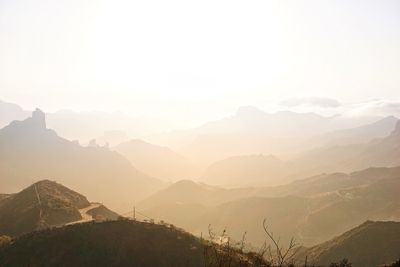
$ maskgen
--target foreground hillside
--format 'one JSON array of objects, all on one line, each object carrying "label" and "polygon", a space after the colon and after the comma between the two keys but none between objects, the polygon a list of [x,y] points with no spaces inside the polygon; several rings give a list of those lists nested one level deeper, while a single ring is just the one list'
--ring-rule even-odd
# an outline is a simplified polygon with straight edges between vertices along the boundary
[{"label": "foreground hillside", "polygon": [[42,266],[108,266],[132,266],[153,267],[174,266],[178,267],[205,266],[232,266],[258,266],[252,256],[235,251],[230,251],[228,256],[224,251],[215,245],[211,247],[201,240],[188,233],[169,226],[123,220],[98,223],[87,223],[46,230],[25,235],[0,248],[0,266]]},{"label": "foreground hillside", "polygon": [[86,208],[93,217],[100,217],[106,219],[115,219],[119,216],[100,204],[92,206],[89,202],[86,197],[62,185],[52,181],[47,180],[43,180],[32,185],[18,193],[9,196],[0,201],[0,235],[16,236],[25,233],[39,229],[54,226],[58,226],[73,222],[83,220],[82,215],[80,211]]},{"label": "foreground hillside", "polygon": [[298,256],[299,262],[304,262],[304,258],[307,256],[310,263],[320,265],[325,265],[346,258],[353,264],[353,267],[374,267],[383,263],[392,262],[400,258],[400,222],[377,222],[367,221],[359,226],[331,240],[303,251]]},{"label": "foreground hillside", "polygon": [[74,142],[69,141],[59,136],[52,130],[47,128],[45,114],[39,110],[35,110],[31,117],[21,121],[14,121],[7,126],[0,130],[0,177],[1,175],[0,186],[2,193],[15,192],[31,184],[33,178],[56,179],[62,183],[77,188],[91,199],[100,199],[114,208],[119,208],[126,203],[132,203],[137,199],[158,188],[162,184],[158,179],[152,178],[142,173],[133,167],[128,160],[119,154],[104,147],[84,147]]}]

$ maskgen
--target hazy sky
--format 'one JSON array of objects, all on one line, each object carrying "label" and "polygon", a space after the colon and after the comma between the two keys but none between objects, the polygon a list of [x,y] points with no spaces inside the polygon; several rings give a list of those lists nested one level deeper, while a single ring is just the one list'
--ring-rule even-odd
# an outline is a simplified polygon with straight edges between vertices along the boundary
[{"label": "hazy sky", "polygon": [[307,1],[236,1],[232,0],[192,1],[75,0],[55,1],[0,0],[0,99],[32,108],[38,106],[50,111],[62,108],[82,110],[123,110],[139,115],[166,117],[174,120],[203,119],[212,114],[229,111],[243,105],[254,105],[265,109],[272,103],[295,97],[329,97],[344,102],[355,102],[373,98],[397,98],[400,94],[400,1],[369,0]]}]

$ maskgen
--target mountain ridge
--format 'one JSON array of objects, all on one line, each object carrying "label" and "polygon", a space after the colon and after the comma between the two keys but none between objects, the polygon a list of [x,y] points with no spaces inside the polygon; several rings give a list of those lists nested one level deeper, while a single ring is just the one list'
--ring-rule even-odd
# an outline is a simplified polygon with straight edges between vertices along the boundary
[{"label": "mountain ridge", "polygon": [[[76,188],[80,188],[82,193],[93,199],[101,199],[110,206],[123,208],[123,203],[132,202],[161,187],[163,183],[159,180],[149,176],[134,168],[128,160],[118,153],[110,150],[105,147],[83,147],[78,144],[59,137],[55,131],[46,128],[45,114],[37,109],[31,117],[21,121],[15,121],[0,130],[0,175],[5,178],[0,181],[3,193],[18,191],[31,183],[33,177],[56,179],[64,184]],[[114,193],[118,189],[120,198],[115,200]]]},{"label": "mountain ridge", "polygon": [[119,216],[101,204],[95,205],[97,207],[91,208],[91,204],[85,196],[54,181],[46,180],[41,180],[24,189],[20,192],[12,194],[0,201],[0,216],[3,220],[0,220],[0,235],[16,236],[33,231],[50,227],[59,227],[74,222],[82,220],[82,210],[90,209],[88,211],[92,218],[115,219]]},{"label": "mountain ridge", "polygon": [[308,256],[308,261],[312,264],[319,264],[326,265],[332,262],[339,261],[344,258],[348,259],[354,267],[375,267],[384,263],[395,261],[400,258],[400,252],[398,249],[400,246],[400,222],[386,221],[366,221],[360,225],[328,241],[310,248],[307,248],[298,255],[299,262],[303,262],[306,255]]}]

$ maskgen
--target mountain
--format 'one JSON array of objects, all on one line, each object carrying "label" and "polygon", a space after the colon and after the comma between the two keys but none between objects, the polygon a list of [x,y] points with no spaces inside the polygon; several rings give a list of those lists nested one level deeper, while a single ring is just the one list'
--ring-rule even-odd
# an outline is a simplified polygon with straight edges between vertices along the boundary
[{"label": "mountain", "polygon": [[323,243],[310,248],[303,251],[296,256],[302,263],[307,255],[309,264],[327,265],[331,262],[337,262],[344,258],[348,259],[354,267],[375,267],[381,264],[394,261],[400,258],[400,222],[396,222],[388,221],[384,222],[380,221],[368,221],[348,231],[341,235]]},{"label": "mountain", "polygon": [[143,202],[146,206],[140,207],[147,216],[171,222],[195,233],[206,232],[209,224],[219,231],[226,229],[234,239],[239,239],[246,231],[248,240],[255,245],[262,245],[265,240],[261,222],[266,218],[271,228],[280,235],[283,241],[287,241],[293,236],[304,245],[313,245],[325,241],[354,227],[367,220],[400,220],[400,201],[398,188],[400,188],[400,167],[396,168],[371,168],[350,174],[342,173],[325,174],[293,182],[286,185],[270,187],[225,189],[212,187],[206,191],[203,185],[192,184],[184,186],[173,185],[155,194]]},{"label": "mountain", "polygon": [[392,132],[395,127],[398,120],[395,116],[389,116],[375,122],[354,128],[338,130],[327,133],[313,138],[313,142],[317,143],[321,146],[346,145],[364,143],[366,143],[378,138],[383,138],[387,136]]},{"label": "mountain", "polygon": [[18,191],[30,184],[34,179],[41,178],[57,179],[61,183],[74,188],[79,188],[82,193],[92,199],[101,199],[109,206],[119,209],[125,208],[136,200],[156,190],[162,186],[162,182],[155,178],[150,177],[135,169],[128,160],[116,152],[111,151],[105,147],[83,147],[78,144],[59,137],[54,131],[46,128],[46,121],[45,114],[39,110],[35,110],[30,118],[23,121],[14,121],[7,126],[0,130],[0,178],[0,186],[5,193]]},{"label": "mountain", "polygon": [[151,196],[140,202],[138,206],[143,209],[146,209],[160,206],[178,204],[178,205],[195,204],[200,204],[206,206],[214,206],[225,202],[239,199],[245,197],[247,197],[255,191],[249,188],[227,189],[196,182],[189,180],[181,180],[155,193]]},{"label": "mountain", "polygon": [[0,202],[4,199],[8,198],[10,195],[11,194],[0,194]]},{"label": "mountain", "polygon": [[[206,123],[199,128],[199,133],[214,134],[223,134],[234,133],[238,134],[243,133],[261,133],[266,136],[293,136],[293,130],[302,128],[305,130],[299,134],[307,136],[316,132],[324,131],[328,126],[333,117],[325,117],[312,113],[299,113],[288,111],[281,111],[273,113],[264,112],[255,107],[249,106],[240,107],[234,115],[220,120]],[[318,123],[321,127],[318,129],[312,126]]]},{"label": "mountain", "polygon": [[47,119],[49,127],[55,130],[66,139],[71,140],[78,140],[82,143],[87,143],[94,138],[98,139],[99,143],[108,143],[112,146],[116,145],[121,142],[126,141],[129,135],[143,135],[149,132],[151,122],[138,119],[130,116],[121,112],[82,111],[78,112],[70,110],[60,110],[51,113],[47,113]]},{"label": "mountain", "polygon": [[371,167],[392,167],[400,165],[400,121],[397,120],[395,127],[388,136],[365,143],[361,143],[348,145],[337,145],[317,148],[298,154],[297,156],[285,161],[279,161],[272,156],[263,158],[262,156],[244,156],[232,157],[215,163],[210,166],[203,175],[202,181],[212,184],[216,184],[222,186],[251,186],[280,184],[306,177],[318,175],[322,173],[345,172],[352,172]]},{"label": "mountain", "polygon": [[309,151],[298,156],[298,157],[287,162],[286,168],[292,170],[292,176],[307,176],[314,175],[325,172],[349,172],[359,170],[370,167],[391,167],[400,165],[400,121],[397,121],[395,128],[388,136],[380,139],[376,139],[368,143],[364,143],[348,145],[327,147]]},{"label": "mountain", "polygon": [[166,147],[156,146],[141,140],[129,140],[114,147],[115,150],[127,158],[136,167],[150,175],[164,180],[173,181],[177,181],[177,180],[193,178],[195,171],[195,167],[191,164],[189,160],[177,153]]},{"label": "mountain", "polygon": [[29,117],[30,113],[29,111],[24,111],[21,107],[17,105],[12,103],[8,103],[0,100],[0,127],[3,127],[10,123],[11,121],[24,119],[28,117]]},{"label": "mountain", "polygon": [[247,106],[249,107],[240,107],[235,114],[224,118],[206,123],[196,128],[171,132],[156,136],[149,137],[145,139],[155,143],[166,145],[170,147],[196,162],[202,167],[206,167],[212,163],[233,156],[260,154],[284,156],[295,154],[318,146],[312,138],[336,130],[358,127],[368,123],[378,121],[381,117],[368,118],[364,117],[347,117],[338,115],[327,117],[312,113],[299,113],[288,111],[282,111],[271,113],[265,112],[255,107]]},{"label": "mountain", "polygon": [[[180,226],[184,226],[187,229],[199,233],[194,225],[199,225],[203,222],[202,217],[211,209],[217,205],[230,201],[236,200],[250,196],[254,190],[248,188],[230,189],[226,189],[201,183],[197,183],[189,180],[183,180],[175,183],[145,199],[137,205],[138,209],[148,216],[173,223]],[[207,222],[202,226],[208,226]]]},{"label": "mountain", "polygon": [[219,266],[224,267],[255,266],[256,259],[262,262],[256,255],[243,253],[238,250],[228,250],[223,247],[207,242],[188,233],[169,225],[164,225],[149,223],[143,223],[135,221],[122,220],[97,223],[72,225],[67,227],[50,229],[25,235],[7,244],[0,247],[0,266],[110,266],[137,266],[150,267],[154,266],[165,267],[170,266],[185,267],[214,266],[210,262],[219,262]]},{"label": "mountain", "polygon": [[[303,149],[306,138],[316,134],[324,132],[324,128],[327,128],[332,118],[320,116],[312,113],[307,113],[303,114],[286,111],[271,113],[264,112],[254,107],[240,107],[233,116],[207,123],[197,129],[192,130],[193,141],[182,149],[183,153],[201,164],[206,166],[215,161],[221,160],[228,157],[252,154],[292,154]],[[313,125],[320,125],[317,130]],[[302,129],[301,133],[296,129]]]},{"label": "mountain", "polygon": [[[400,200],[399,196],[400,180],[400,167],[386,171],[373,170],[355,174],[342,178],[342,183],[330,184],[330,180],[338,179],[338,174],[327,175],[323,180],[327,183],[315,181],[314,186],[303,187],[297,184],[297,190],[292,192],[296,185],[286,191],[281,191],[281,195],[263,197],[261,192],[257,193],[259,198],[254,197],[232,202],[217,206],[215,211],[209,213],[204,216],[209,222],[234,231],[235,237],[240,236],[242,231],[253,232],[248,238],[254,238],[254,242],[263,242],[258,236],[262,233],[259,225],[264,217],[268,219],[272,229],[281,235],[283,240],[288,240],[292,235],[303,244],[315,244],[329,239],[368,220],[400,220]],[[369,181],[357,182],[364,179]]]},{"label": "mountain", "polygon": [[80,220],[81,216],[78,209],[91,205],[85,197],[57,183],[45,180],[36,183],[16,194],[11,195],[0,202],[0,217],[2,218],[0,222],[0,235],[6,235],[13,236],[32,231],[39,228],[54,225],[61,225],[73,221]]},{"label": "mountain", "polygon": [[[144,136],[154,132],[158,132],[161,122],[150,118],[140,118],[131,116],[119,111],[112,112],[94,111],[76,111],[65,109],[52,112],[46,112],[47,125],[52,129],[65,138],[69,140],[77,140],[84,144],[88,143],[91,139],[96,138],[99,143],[104,144],[108,143],[113,146],[125,141],[129,140],[129,136]],[[0,100],[0,128],[4,127],[15,120],[22,120],[29,117],[33,111],[27,110],[16,104],[3,101]]]},{"label": "mountain", "polygon": [[375,168],[377,167],[372,167],[363,170],[350,173],[343,173],[339,172],[327,174],[322,174],[303,179],[300,179],[284,185],[260,188],[256,191],[259,195],[272,197],[277,196],[291,195],[300,196],[306,196],[321,195],[332,192],[338,192],[345,189],[356,187],[367,186],[384,179],[394,179],[400,177],[400,167],[387,168],[383,167]]},{"label": "mountain", "polygon": [[281,184],[285,182],[282,178],[282,173],[284,170],[284,162],[273,156],[255,155],[248,155],[246,156],[237,156],[228,158],[214,163],[209,167],[206,170],[200,179],[202,181],[209,184],[222,186],[237,187],[268,185],[272,185]]},{"label": "mountain", "polygon": [[0,222],[0,235],[16,236],[21,234],[26,233],[39,229],[55,226],[60,226],[74,222],[81,221],[83,216],[88,216],[81,211],[86,211],[92,218],[113,219],[117,219],[118,215],[100,204],[90,204],[86,197],[64,186],[53,181],[44,180],[35,183],[18,193],[12,194],[0,202],[0,217],[2,218]]},{"label": "mountain", "polygon": [[[307,185],[300,182],[288,186],[287,191],[281,191],[281,196],[274,197],[271,199],[282,199],[282,195],[299,197],[298,201],[292,205],[304,203],[293,212],[303,211],[291,218],[291,223],[285,226],[285,221],[281,221],[277,216],[273,216],[266,210],[264,210],[264,216],[271,219],[277,231],[286,235],[293,228],[293,235],[304,244],[311,244],[321,242],[352,228],[366,220],[396,220],[400,219],[400,201],[398,189],[400,185],[400,168],[395,168],[391,169],[371,169],[349,175],[334,174],[326,176],[317,180],[312,183]],[[284,211],[288,209],[284,206],[286,202],[282,204],[277,204],[275,208]],[[234,221],[236,217],[231,215],[223,218],[227,221]],[[255,213],[254,216],[260,216]]]},{"label": "mountain", "polygon": [[387,138],[379,139],[375,142],[371,142],[361,155],[361,161],[365,161],[367,165],[368,164],[375,164],[375,166],[396,166],[400,164],[400,120],[398,120],[394,130],[392,132]]}]

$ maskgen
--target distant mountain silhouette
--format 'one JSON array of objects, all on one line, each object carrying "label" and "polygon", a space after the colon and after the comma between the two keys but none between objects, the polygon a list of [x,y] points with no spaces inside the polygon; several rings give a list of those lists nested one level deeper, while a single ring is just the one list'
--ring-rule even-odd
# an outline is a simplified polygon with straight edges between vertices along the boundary
[{"label": "distant mountain silhouette", "polygon": [[160,267],[168,267],[172,266],[183,267],[215,266],[211,263],[218,262],[220,267],[245,267],[256,266],[255,262],[256,258],[254,254],[240,252],[239,250],[225,250],[214,244],[209,243],[186,232],[170,226],[122,220],[99,223],[88,223],[59,228],[51,229],[25,235],[5,245],[0,247],[0,266],[61,266],[76,266],[121,267],[125,266]]},{"label": "distant mountain silhouette", "polygon": [[286,172],[284,162],[273,156],[255,155],[249,155],[245,156],[237,156],[228,158],[214,163],[209,167],[206,170],[200,179],[202,181],[209,184],[215,185],[235,187],[253,186],[281,184],[285,182],[282,178],[282,173]]},{"label": "distant mountain silhouette", "polygon": [[378,138],[383,138],[389,135],[393,130],[398,120],[395,116],[389,116],[384,118],[373,123],[364,125],[354,128],[338,130],[327,133],[320,136],[314,137],[312,142],[316,142],[322,146],[345,145],[364,143],[366,143]]},{"label": "distant mountain silhouette", "polygon": [[39,110],[35,110],[31,117],[23,121],[14,121],[7,126],[0,130],[0,177],[0,187],[4,193],[18,191],[30,184],[33,179],[42,178],[54,179],[67,185],[78,189],[91,199],[100,199],[114,208],[120,208],[146,195],[159,188],[162,184],[158,179],[152,178],[142,173],[133,167],[128,160],[119,154],[104,147],[83,147],[78,144],[59,137],[54,131],[46,128],[46,121],[45,114]]},{"label": "distant mountain silhouette", "polygon": [[85,144],[95,137],[97,139],[102,143],[108,142],[112,146],[116,145],[121,142],[127,140],[126,138],[130,135],[141,136],[145,134],[149,131],[148,126],[152,121],[146,121],[130,116],[121,112],[84,111],[79,112],[71,110],[60,110],[51,113],[47,113],[48,126],[57,131],[58,134],[69,140],[78,140],[82,143]]},{"label": "distant mountain silhouette", "polygon": [[395,128],[388,136],[380,139],[376,139],[370,142],[350,145],[335,146],[317,149],[302,154],[287,163],[287,169],[291,170],[291,175],[300,176],[315,175],[324,172],[349,172],[370,167],[392,167],[400,165],[400,121],[397,121]]},{"label": "distant mountain silhouette", "polygon": [[[328,126],[331,121],[334,117],[325,117],[312,113],[299,113],[288,111],[281,111],[274,113],[270,113],[264,112],[255,107],[248,106],[246,107],[240,107],[234,115],[220,120],[206,123],[198,129],[199,132],[205,134],[242,134],[246,133],[255,134],[261,134],[265,136],[293,136],[293,131],[302,127],[303,131],[299,135],[307,136],[319,132],[323,132]],[[311,127],[317,124],[321,126],[317,128]]]},{"label": "distant mountain silhouette", "polygon": [[20,106],[17,105],[12,103],[8,103],[0,100],[0,127],[3,127],[7,125],[12,121],[17,120],[21,120],[27,118],[30,114],[30,112],[28,111],[23,110]]},{"label": "distant mountain silhouette", "polygon": [[254,190],[246,188],[230,189],[220,188],[222,187],[211,186],[203,183],[199,183],[189,180],[181,180],[156,193],[139,203],[139,207],[145,209],[167,205],[175,205],[198,204],[206,206],[214,206],[226,202],[250,196],[253,194]]},{"label": "distant mountain silhouette", "polygon": [[[312,113],[302,114],[293,112],[285,111],[273,113],[266,113],[254,107],[240,107],[234,116],[207,123],[197,129],[191,131],[193,142],[183,148],[185,154],[204,165],[208,165],[215,161],[234,156],[250,154],[292,154],[303,149],[303,141],[305,138],[325,131],[333,118],[320,116]],[[320,127],[313,127],[318,124]]]},{"label": "distant mountain silhouette", "polygon": [[[58,226],[83,219],[82,218],[79,210],[90,206],[89,201],[82,195],[58,183],[47,180],[42,180],[30,186],[18,193],[9,195],[6,198],[0,199],[0,235],[15,236],[35,230],[54,226]],[[102,206],[102,212],[97,212],[97,216],[102,216],[106,219],[114,219],[118,216]]]},{"label": "distant mountain silhouette", "polygon": [[400,177],[400,167],[388,168],[381,167],[379,168],[368,168],[361,171],[354,172],[349,174],[340,172],[319,175],[303,179],[297,180],[291,183],[279,186],[259,188],[257,190],[258,193],[266,196],[278,196],[287,195],[306,196],[322,194],[339,191],[348,188],[362,186],[366,186],[384,179],[391,179]]},{"label": "distant mountain silhouette", "polygon": [[271,156],[267,157],[251,155],[231,157],[214,163],[206,170],[201,179],[202,181],[212,184],[229,187],[236,186],[258,186],[262,185],[267,186],[282,184],[302,178],[321,174],[321,173],[344,172],[352,172],[372,167],[392,167],[400,165],[400,121],[396,120],[395,126],[389,135],[383,138],[373,140],[367,143],[361,143],[346,145],[340,145],[326,146],[311,150],[301,153],[289,160],[280,161]]},{"label": "distant mountain silhouette", "polygon": [[[127,136],[132,135],[139,136],[143,136],[151,132],[157,123],[147,119],[136,118],[121,112],[84,111],[79,112],[71,110],[62,109],[54,112],[46,112],[46,118],[48,127],[55,130],[58,134],[69,140],[79,140],[80,143],[85,144],[94,138],[98,139],[99,143],[103,144],[108,143],[113,146],[121,142],[128,140]],[[10,103],[0,100],[0,128],[4,127],[14,120],[22,120],[30,116],[33,111],[27,110],[14,103]]]},{"label": "distant mountain silhouette", "polygon": [[400,222],[394,222],[368,221],[360,225],[331,240],[307,249],[301,251],[297,256],[299,263],[303,263],[306,256],[308,257],[308,264],[327,265],[332,262],[338,262],[345,257],[351,262],[353,267],[375,267],[385,263],[392,262],[400,258]]},{"label": "distant mountain silhouette", "polygon": [[141,140],[131,140],[117,145],[114,149],[131,161],[132,164],[148,174],[158,178],[170,181],[177,181],[177,180],[193,178],[196,172],[196,168],[194,166],[188,159],[166,147],[156,146]]},{"label": "distant mountain silhouette", "polygon": [[378,121],[382,117],[347,117],[338,115],[327,117],[312,113],[299,113],[288,111],[281,111],[273,113],[264,112],[254,107],[240,107],[236,113],[231,116],[218,120],[209,122],[197,128],[170,132],[147,139],[152,142],[162,144],[172,148],[196,162],[202,167],[206,167],[212,163],[233,156],[260,154],[284,156],[291,155],[317,147],[321,144],[313,142],[313,137],[337,130],[357,127]]}]

